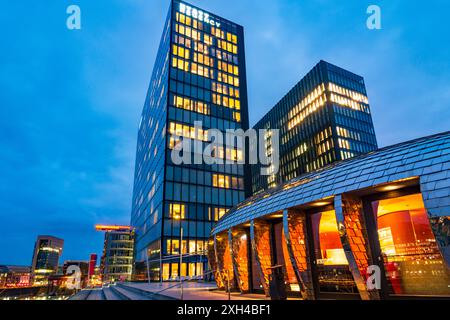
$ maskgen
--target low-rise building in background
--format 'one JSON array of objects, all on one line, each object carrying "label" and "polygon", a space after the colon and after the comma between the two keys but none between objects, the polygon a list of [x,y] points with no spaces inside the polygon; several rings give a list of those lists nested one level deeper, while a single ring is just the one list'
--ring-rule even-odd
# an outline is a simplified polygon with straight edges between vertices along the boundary
[{"label": "low-rise building in background", "polygon": [[131,280],[132,276],[134,259],[135,237],[135,232],[133,228],[128,226],[111,226],[97,225],[96,230],[105,232],[103,255],[102,254],[100,270],[104,282],[127,281]]}]

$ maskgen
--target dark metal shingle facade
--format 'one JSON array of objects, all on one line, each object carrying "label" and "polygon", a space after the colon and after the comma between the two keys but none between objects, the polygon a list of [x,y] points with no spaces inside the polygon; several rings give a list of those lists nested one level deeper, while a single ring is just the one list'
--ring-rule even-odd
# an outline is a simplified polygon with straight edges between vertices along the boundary
[{"label": "dark metal shingle facade", "polygon": [[211,234],[214,235],[235,226],[272,213],[322,199],[382,184],[415,177],[419,178],[422,196],[430,218],[450,215],[450,132],[445,132],[377,150],[368,154],[334,164],[323,169],[302,176],[268,191],[248,199],[229,211],[214,227]]}]

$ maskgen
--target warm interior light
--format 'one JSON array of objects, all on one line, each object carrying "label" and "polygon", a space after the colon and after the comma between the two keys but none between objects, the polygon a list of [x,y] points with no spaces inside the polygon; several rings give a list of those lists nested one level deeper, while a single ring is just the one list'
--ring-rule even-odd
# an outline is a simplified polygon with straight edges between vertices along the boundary
[{"label": "warm interior light", "polygon": [[323,206],[331,204],[329,203],[331,202],[327,202],[321,201],[323,202],[318,202],[311,204],[314,206]]},{"label": "warm interior light", "polygon": [[385,186],[380,189],[383,191],[392,191],[397,190],[405,186],[401,185],[387,185],[389,186]]},{"label": "warm interior light", "polygon": [[282,218],[283,216],[283,214],[274,214],[269,217],[273,218]]},{"label": "warm interior light", "polygon": [[95,227],[97,231],[113,231],[126,230],[130,230],[133,228],[129,226],[107,225],[96,225]]}]

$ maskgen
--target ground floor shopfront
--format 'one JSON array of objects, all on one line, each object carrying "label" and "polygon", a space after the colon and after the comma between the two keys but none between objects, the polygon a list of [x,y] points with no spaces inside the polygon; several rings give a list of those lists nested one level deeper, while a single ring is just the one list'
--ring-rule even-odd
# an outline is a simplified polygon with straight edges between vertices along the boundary
[{"label": "ground floor shopfront", "polygon": [[307,299],[376,299],[430,297],[450,297],[450,134],[442,134],[383,149],[368,155],[350,160],[290,182],[266,193],[249,199],[228,213],[214,228],[209,244],[209,261],[214,270],[218,286],[248,292],[270,292],[270,278],[274,276],[274,270],[280,270],[285,289],[289,294]]}]

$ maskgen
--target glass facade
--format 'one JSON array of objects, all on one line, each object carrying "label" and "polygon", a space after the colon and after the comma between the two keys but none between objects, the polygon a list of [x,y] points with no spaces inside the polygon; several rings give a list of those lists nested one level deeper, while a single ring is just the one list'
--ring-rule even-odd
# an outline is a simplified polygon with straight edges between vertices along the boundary
[{"label": "glass facade", "polygon": [[132,230],[124,230],[122,231],[108,231],[105,233],[104,248],[101,260],[101,270],[104,281],[127,281],[131,280],[133,269],[134,255],[133,257],[135,242],[135,232]]},{"label": "glass facade", "polygon": [[389,198],[371,202],[377,223],[378,236],[389,287],[389,293],[397,295],[407,294],[420,295],[432,293],[436,295],[449,294],[450,275],[438,247],[430,225],[421,193],[399,197]]},{"label": "glass facade", "polygon": [[61,256],[64,243],[64,240],[55,237],[47,236],[39,236],[35,244],[32,265],[32,271],[35,283],[46,283],[49,275],[56,274],[58,269],[59,261],[60,256]]},{"label": "glass facade", "polygon": [[[223,132],[228,129],[248,129],[248,116],[243,27],[183,2],[172,1],[162,38],[139,128],[131,224],[136,228],[137,240],[136,247],[137,261],[149,261],[150,277],[158,280],[161,273],[164,280],[174,279],[179,276],[198,277],[205,273],[207,266],[206,252],[208,239],[212,226],[229,209],[245,199],[250,193],[250,172],[246,166],[239,164],[174,164],[170,153],[185,138],[201,143],[202,151],[210,139],[207,134],[207,129],[218,129]],[[242,150],[223,148],[214,151],[219,159],[236,161],[242,158]],[[202,127],[196,135],[195,122],[202,122]],[[180,249],[184,257],[183,266],[179,266]]]},{"label": "glass facade", "polygon": [[344,251],[339,234],[335,211],[329,209],[328,211],[318,212],[311,215],[312,235],[314,247],[314,255],[320,293],[329,292],[356,293],[357,289],[351,272],[349,268],[349,264]]},{"label": "glass facade", "polygon": [[[378,149],[365,86],[363,78],[350,72],[321,60],[302,80],[279,101],[253,128],[258,129],[280,129],[280,169],[278,173],[266,176],[260,175],[260,165],[253,166],[252,184],[254,193],[261,192],[306,173],[311,172],[339,160],[343,160]],[[271,145],[267,136],[266,151],[267,156],[271,154]]]}]

